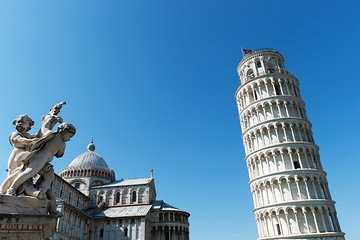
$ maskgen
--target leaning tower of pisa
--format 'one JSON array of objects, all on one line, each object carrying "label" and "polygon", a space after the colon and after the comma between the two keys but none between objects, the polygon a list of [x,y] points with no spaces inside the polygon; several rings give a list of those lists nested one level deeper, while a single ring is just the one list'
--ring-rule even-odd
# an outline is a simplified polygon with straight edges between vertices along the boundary
[{"label": "leaning tower of pisa", "polygon": [[283,56],[275,50],[265,49],[255,51],[243,57],[238,66],[237,71],[242,82],[236,91],[236,97],[242,130],[242,134],[250,180],[249,182],[254,204],[254,212],[258,230],[258,240],[273,239],[309,239],[344,240],[344,234],[341,230],[337,217],[335,206],[330,194],[325,173],[320,162],[319,149],[314,141],[311,129],[311,124],[307,118],[304,103],[300,95],[298,80],[290,73],[285,70]]}]

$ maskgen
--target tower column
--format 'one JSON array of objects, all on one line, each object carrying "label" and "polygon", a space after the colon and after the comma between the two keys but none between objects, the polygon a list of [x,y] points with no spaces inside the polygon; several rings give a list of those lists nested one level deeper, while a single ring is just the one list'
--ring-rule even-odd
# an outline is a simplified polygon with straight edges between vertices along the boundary
[{"label": "tower column", "polygon": [[316,231],[318,234],[320,232],[317,220],[315,211],[312,207],[311,210],[314,220]]},{"label": "tower column", "polygon": [[285,214],[286,217],[287,227],[289,234],[293,234],[292,233],[290,226],[290,223],[287,211]]}]

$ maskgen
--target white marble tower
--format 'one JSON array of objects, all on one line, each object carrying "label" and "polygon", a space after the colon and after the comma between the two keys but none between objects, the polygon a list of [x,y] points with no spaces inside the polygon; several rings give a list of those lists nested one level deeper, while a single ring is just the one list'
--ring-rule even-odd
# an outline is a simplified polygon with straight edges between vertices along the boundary
[{"label": "white marble tower", "polygon": [[275,50],[266,49],[255,51],[243,57],[238,66],[237,71],[242,82],[236,91],[236,97],[242,130],[242,134],[250,180],[250,186],[254,203],[254,211],[260,240],[271,239],[303,239],[344,240],[344,234],[341,230],[337,217],[335,206],[330,194],[325,173],[320,162],[319,149],[314,141],[311,129],[311,124],[307,118],[304,103],[300,95],[298,80],[290,73],[285,70],[283,56]]}]

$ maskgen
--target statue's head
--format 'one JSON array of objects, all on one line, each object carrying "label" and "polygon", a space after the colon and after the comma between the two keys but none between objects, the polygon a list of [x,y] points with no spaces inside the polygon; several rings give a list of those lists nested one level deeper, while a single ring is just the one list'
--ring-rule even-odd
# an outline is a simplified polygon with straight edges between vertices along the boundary
[{"label": "statue's head", "polygon": [[30,128],[34,125],[34,121],[27,115],[19,115],[13,122],[13,124],[18,132],[24,133],[30,130],[32,129]]},{"label": "statue's head", "polygon": [[69,141],[76,133],[76,129],[72,124],[68,123],[63,123],[59,125],[57,130],[62,136],[64,140],[65,141]]}]

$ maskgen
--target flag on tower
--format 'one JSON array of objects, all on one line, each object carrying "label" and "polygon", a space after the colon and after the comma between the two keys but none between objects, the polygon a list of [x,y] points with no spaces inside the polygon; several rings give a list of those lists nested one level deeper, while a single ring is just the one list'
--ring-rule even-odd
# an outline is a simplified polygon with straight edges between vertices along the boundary
[{"label": "flag on tower", "polygon": [[252,50],[250,49],[242,49],[244,55],[251,54],[252,52]]}]

